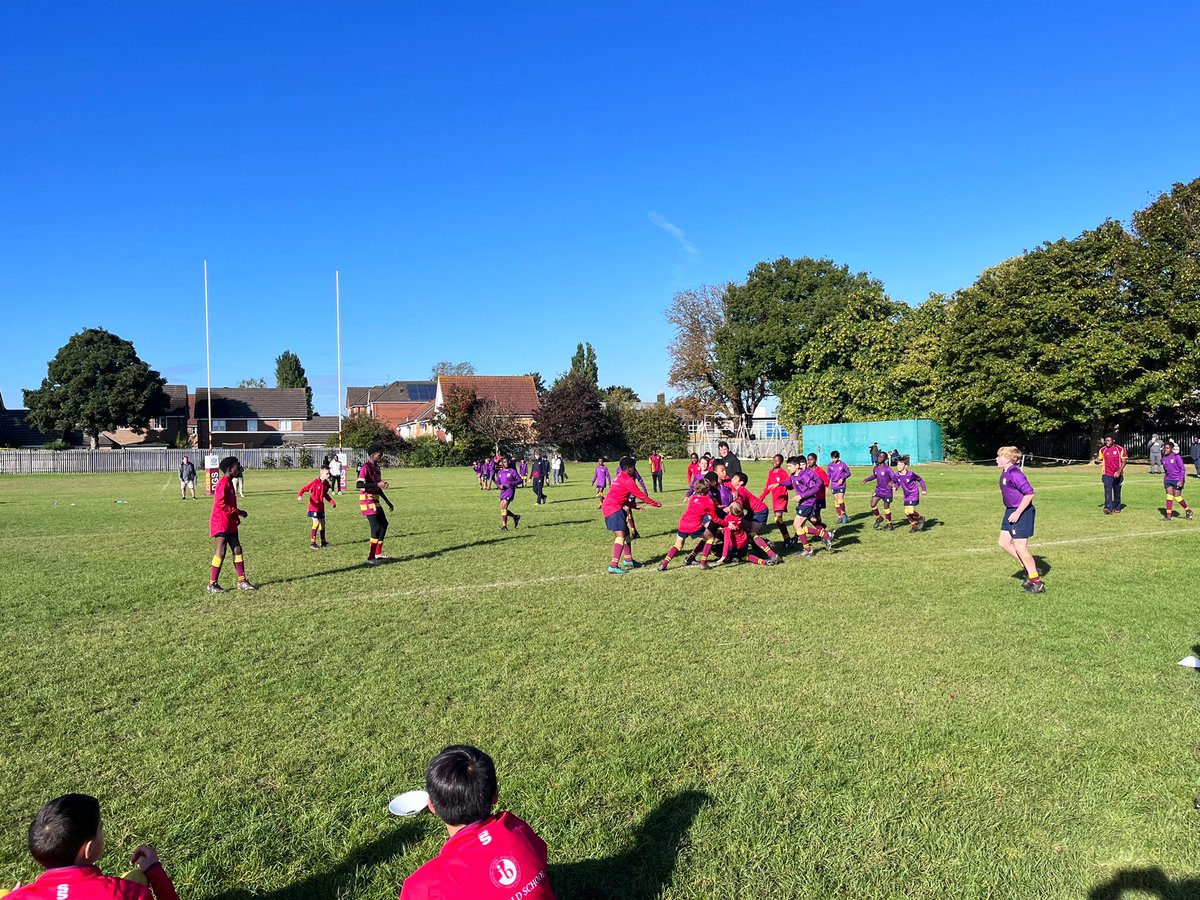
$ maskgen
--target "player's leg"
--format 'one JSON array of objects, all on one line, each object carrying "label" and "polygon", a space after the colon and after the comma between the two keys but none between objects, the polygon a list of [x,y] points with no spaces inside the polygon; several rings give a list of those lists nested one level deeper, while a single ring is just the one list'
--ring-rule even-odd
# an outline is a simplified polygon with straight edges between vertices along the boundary
[{"label": "player's leg", "polygon": [[318,549],[318,519],[315,513],[311,512],[308,514],[310,521],[310,527],[309,534],[310,540],[309,549]]},{"label": "player's leg", "polygon": [[882,498],[875,494],[871,499],[870,508],[874,516],[873,527],[877,530],[883,526],[883,515],[879,508]]},{"label": "player's leg", "polygon": [[244,590],[255,590],[254,586],[248,581],[245,570],[243,550],[239,540],[236,538],[232,545],[233,559],[238,581],[237,588]]},{"label": "player's leg", "polygon": [[1028,548],[1028,538],[1013,537],[1012,542],[1016,556],[1025,569],[1026,575],[1024,586],[1027,591],[1033,593],[1041,593],[1044,589],[1044,585],[1034,559]]},{"label": "player's leg", "polygon": [[214,555],[211,561],[210,576],[208,591],[212,593],[224,592],[218,583],[221,570],[227,549],[227,542],[224,536],[217,535],[215,539]]},{"label": "player's leg", "polygon": [[659,565],[660,571],[666,571],[670,563],[683,548],[686,538],[677,532],[677,536],[671,547],[668,550],[666,555]]},{"label": "player's leg", "polygon": [[624,530],[615,530],[610,533],[612,533],[614,542],[608,571],[613,574],[622,573],[626,570],[621,568],[620,563],[624,553],[626,534]]}]

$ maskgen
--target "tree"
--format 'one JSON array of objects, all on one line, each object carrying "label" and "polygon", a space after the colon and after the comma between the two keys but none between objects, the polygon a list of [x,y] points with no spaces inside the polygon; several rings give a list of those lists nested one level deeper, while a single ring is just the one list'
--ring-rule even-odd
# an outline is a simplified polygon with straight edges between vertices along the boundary
[{"label": "tree", "polygon": [[437,426],[451,435],[455,438],[468,429],[473,408],[477,400],[476,395],[473,389],[453,385],[446,390],[443,397],[443,403],[437,414],[436,421]]},{"label": "tree", "polygon": [[611,421],[601,406],[599,393],[595,385],[582,376],[567,374],[558,380],[548,392],[535,418],[537,430],[541,440],[559,447],[566,456],[578,459],[590,457],[608,446],[613,437]]},{"label": "tree", "polygon": [[276,360],[276,388],[304,388],[306,398],[306,412],[309,417],[313,416],[312,397],[312,391],[304,370],[297,355],[286,349]]},{"label": "tree", "polygon": [[238,383],[237,387],[242,389],[261,388],[267,388],[268,386],[264,378],[244,378]]},{"label": "tree", "polygon": [[73,335],[49,363],[47,376],[37,390],[24,390],[24,401],[29,410],[28,421],[43,430],[66,433],[77,428],[90,437],[93,450],[97,447],[101,432],[126,427],[139,433],[149,426],[150,420],[166,413],[171,400],[164,390],[165,380],[138,357],[132,343],[102,328],[90,328]]},{"label": "tree", "polygon": [[1171,322],[1148,307],[1130,278],[1129,264],[1140,252],[1133,237],[1117,222],[1110,221],[1071,240],[1059,240],[986,270],[973,285],[959,293],[947,313],[937,372],[939,404],[943,416],[960,435],[976,443],[1006,434],[1037,434],[1079,425],[1091,429],[1095,445],[1105,429],[1129,414],[1169,407],[1177,401],[1179,388],[1170,374]]},{"label": "tree", "polygon": [[853,301],[878,302],[885,300],[882,283],[865,273],[851,273],[848,266],[839,265],[828,259],[801,258],[794,260],[783,257],[771,263],[761,262],[749,273],[745,284],[730,284],[725,293],[725,323],[715,331],[714,340],[717,363],[725,378],[739,385],[753,385],[756,379],[764,379],[769,384],[785,384],[796,372],[796,357],[810,341],[819,340],[819,330]]},{"label": "tree", "polygon": [[640,459],[646,459],[654,449],[669,457],[686,457],[688,446],[688,439],[679,411],[665,404],[654,404],[643,408],[630,408],[622,417],[625,442],[633,454]]},{"label": "tree", "polygon": [[609,404],[620,405],[629,405],[639,403],[640,399],[637,393],[631,387],[620,385],[613,385],[604,389],[605,402]]},{"label": "tree", "polygon": [[598,387],[598,365],[595,350],[590,343],[578,343],[576,352],[572,357],[568,375],[581,378],[592,385]]},{"label": "tree", "polygon": [[[406,446],[397,433],[388,427],[385,423],[365,412],[357,412],[343,419],[342,424],[342,446],[361,451],[377,444],[389,453],[400,452]],[[337,435],[331,435],[326,443],[326,447],[338,447]]]},{"label": "tree", "polygon": [[681,392],[680,404],[695,419],[716,414],[741,417],[752,411],[769,392],[765,376],[739,377],[737,373],[724,370],[717,357],[716,335],[726,324],[726,293],[731,286],[706,286],[677,293],[666,313],[667,321],[676,331],[668,350],[670,361],[667,385]]},{"label": "tree", "polygon": [[492,447],[494,452],[500,452],[502,446],[517,443],[524,443],[528,441],[529,435],[527,429],[511,415],[505,412],[498,401],[488,398],[475,399],[471,407],[467,424],[470,431],[486,439]]},{"label": "tree", "polygon": [[431,371],[431,380],[435,381],[441,376],[472,376],[476,374],[476,369],[470,362],[461,362],[457,363],[448,361],[441,361],[435,363]]}]

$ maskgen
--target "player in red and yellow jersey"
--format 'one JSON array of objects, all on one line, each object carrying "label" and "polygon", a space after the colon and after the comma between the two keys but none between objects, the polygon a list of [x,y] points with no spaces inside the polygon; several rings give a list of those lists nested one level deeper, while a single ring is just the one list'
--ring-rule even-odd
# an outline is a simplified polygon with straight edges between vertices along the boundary
[{"label": "player in red and yellow jersey", "polygon": [[214,556],[211,562],[210,582],[207,589],[208,593],[224,593],[225,589],[218,584],[219,577],[227,549],[232,548],[234,555],[234,564],[238,579],[237,588],[241,590],[255,590],[254,586],[246,578],[242,547],[240,543],[239,528],[241,519],[248,517],[248,512],[239,510],[232,479],[240,476],[241,470],[240,461],[235,457],[231,456],[220,460],[219,469],[222,475],[215,488],[212,512],[210,518],[210,534],[215,540]]},{"label": "player in red and yellow jersey", "polygon": [[377,445],[373,445],[368,452],[368,460],[360,467],[357,480],[360,502],[360,512],[369,520],[371,537],[366,565],[376,565],[378,561],[389,558],[382,553],[384,539],[388,528],[388,519],[379,506],[379,500],[387,504],[389,511],[395,508],[384,492],[389,486],[388,482],[382,480],[379,464],[383,456],[383,449]]}]

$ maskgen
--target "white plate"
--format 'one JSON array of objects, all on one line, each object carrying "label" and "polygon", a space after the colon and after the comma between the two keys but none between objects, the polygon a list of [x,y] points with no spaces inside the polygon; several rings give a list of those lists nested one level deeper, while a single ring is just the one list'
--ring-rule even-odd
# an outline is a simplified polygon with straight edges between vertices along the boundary
[{"label": "white plate", "polygon": [[395,797],[388,803],[388,811],[394,815],[402,817],[407,817],[415,815],[426,809],[429,801],[429,794],[423,790],[411,790]]}]

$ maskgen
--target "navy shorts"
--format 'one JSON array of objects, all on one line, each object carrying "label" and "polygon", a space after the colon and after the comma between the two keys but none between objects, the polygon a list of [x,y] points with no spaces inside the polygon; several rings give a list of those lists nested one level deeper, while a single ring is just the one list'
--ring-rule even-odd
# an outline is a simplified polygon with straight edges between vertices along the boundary
[{"label": "navy shorts", "polygon": [[500,501],[507,501],[511,502],[515,497],[515,490],[502,490],[499,497]]},{"label": "navy shorts", "polygon": [[1168,489],[1174,488],[1175,489],[1183,490],[1185,486],[1183,482],[1181,481],[1164,480],[1164,487]]},{"label": "navy shorts", "polygon": [[807,519],[811,519],[815,517],[817,509],[815,503],[807,505],[797,505],[796,510],[796,515],[801,518]]},{"label": "navy shorts", "polygon": [[610,532],[623,531],[628,531],[628,526],[626,510],[622,508],[609,515],[605,516],[605,523],[606,527]]},{"label": "navy shorts", "polygon": [[220,532],[212,536],[215,538],[224,538],[229,545],[239,544],[239,531],[232,531]]},{"label": "navy shorts", "polygon": [[903,502],[904,506],[916,508],[915,507],[919,506],[920,501],[919,497],[910,500],[906,498]]},{"label": "navy shorts", "polygon": [[686,533],[681,530],[677,531],[677,537],[681,539],[698,539],[706,533],[707,529],[703,527],[691,533]]},{"label": "navy shorts", "polygon": [[893,494],[882,495],[878,493],[874,495],[874,498],[879,500],[886,504],[890,505],[893,499]]},{"label": "navy shorts", "polygon": [[825,499],[818,499],[816,502],[816,509],[821,510],[827,508],[827,504]]},{"label": "navy shorts", "polygon": [[310,518],[317,519],[324,522],[325,516],[323,512],[312,511],[308,511],[307,515]]},{"label": "navy shorts", "polygon": [[1027,539],[1033,537],[1035,522],[1035,509],[1031,504],[1021,515],[1016,524],[1009,523],[1009,517],[1017,508],[1006,508],[1001,524],[1001,530],[1009,533],[1015,539]]},{"label": "navy shorts", "polygon": [[752,518],[753,521],[761,525],[766,525],[768,520],[768,511],[765,509],[753,513]]}]

